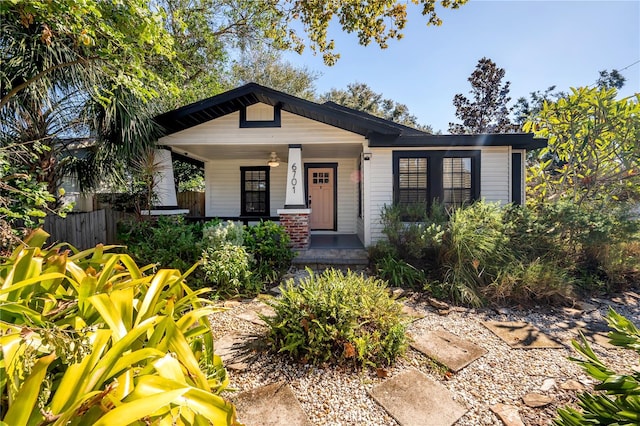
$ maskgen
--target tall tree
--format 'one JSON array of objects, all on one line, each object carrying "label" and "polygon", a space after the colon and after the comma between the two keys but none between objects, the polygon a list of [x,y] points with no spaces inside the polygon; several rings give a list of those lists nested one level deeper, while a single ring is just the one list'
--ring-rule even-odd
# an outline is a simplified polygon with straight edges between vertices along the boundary
[{"label": "tall tree", "polygon": [[281,52],[266,48],[259,48],[243,54],[239,61],[234,63],[231,70],[230,85],[233,87],[251,82],[261,84],[301,98],[312,99],[316,96],[314,83],[320,74],[310,70],[306,67],[298,67],[283,59]]},{"label": "tall tree", "polygon": [[431,126],[418,124],[416,117],[410,113],[408,107],[391,99],[384,98],[382,94],[376,92],[364,83],[355,82],[348,85],[346,89],[332,89],[320,97],[321,102],[331,101],[344,106],[365,112],[389,120],[424,131],[429,133],[433,133]]},{"label": "tall tree", "polygon": [[545,102],[540,112],[524,126],[524,131],[535,131],[537,136],[549,139],[548,147],[541,151],[537,162],[530,167],[528,174],[532,191],[531,202],[543,202],[547,200],[567,199],[578,205],[586,204],[599,209],[606,208],[608,203],[629,201],[636,204],[640,199],[640,147],[637,142],[640,138],[640,94],[616,101],[617,89],[591,88],[577,88],[555,102]]},{"label": "tall tree", "polygon": [[[126,157],[140,152],[157,137],[158,131],[151,120],[157,107],[171,108],[183,103],[212,95],[221,89],[220,74],[232,49],[241,49],[259,40],[265,40],[276,49],[302,50],[306,44],[324,56],[327,63],[333,63],[337,57],[334,43],[326,37],[329,24],[335,16],[344,31],[357,33],[360,43],[376,42],[383,48],[389,39],[399,38],[406,21],[406,5],[398,0],[371,1],[355,4],[351,1],[315,2],[292,0],[260,2],[253,0],[118,0],[15,0],[0,2],[2,29],[0,36],[0,128],[3,143],[32,143],[33,151],[41,154],[28,168],[48,171],[37,176],[54,187],[58,179],[58,168],[47,166],[59,164],[61,141],[71,136],[91,136],[96,144],[88,159],[110,159],[117,153]],[[419,0],[429,24],[441,23],[435,11],[436,0]],[[442,7],[457,8],[467,0],[443,0]],[[301,21],[307,41],[294,28],[293,21]],[[94,161],[83,164],[86,171],[96,171]]]},{"label": "tall tree", "polygon": [[476,68],[468,79],[472,88],[470,92],[471,100],[462,94],[456,94],[453,100],[453,104],[456,108],[456,117],[460,119],[463,123],[449,123],[449,131],[454,134],[492,133],[509,132],[515,131],[516,127],[511,123],[509,116],[511,109],[508,105],[510,100],[509,93],[510,82],[502,82],[505,75],[505,70],[497,66],[491,59],[484,57],[478,61]]}]

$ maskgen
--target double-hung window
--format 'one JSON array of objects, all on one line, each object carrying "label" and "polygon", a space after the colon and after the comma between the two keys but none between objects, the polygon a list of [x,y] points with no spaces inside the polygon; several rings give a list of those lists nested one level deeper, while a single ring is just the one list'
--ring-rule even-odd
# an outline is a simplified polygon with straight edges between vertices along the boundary
[{"label": "double-hung window", "polygon": [[269,199],[270,199],[269,188],[269,167],[257,166],[259,167],[241,167],[241,214],[244,216],[269,216],[270,212]]},{"label": "double-hung window", "polygon": [[447,208],[451,208],[467,204],[479,198],[480,192],[480,151],[394,151],[393,156],[394,188],[394,202],[399,205],[407,206],[417,204],[429,205],[432,201],[436,199],[443,203]]}]

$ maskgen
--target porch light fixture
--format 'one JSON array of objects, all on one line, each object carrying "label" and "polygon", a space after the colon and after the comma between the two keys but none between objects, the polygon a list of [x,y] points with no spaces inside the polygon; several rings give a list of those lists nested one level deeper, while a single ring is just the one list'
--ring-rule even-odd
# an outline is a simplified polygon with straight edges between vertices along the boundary
[{"label": "porch light fixture", "polygon": [[280,160],[276,153],[277,152],[271,152],[270,157],[270,158],[267,163],[269,167],[278,167],[280,164]]}]

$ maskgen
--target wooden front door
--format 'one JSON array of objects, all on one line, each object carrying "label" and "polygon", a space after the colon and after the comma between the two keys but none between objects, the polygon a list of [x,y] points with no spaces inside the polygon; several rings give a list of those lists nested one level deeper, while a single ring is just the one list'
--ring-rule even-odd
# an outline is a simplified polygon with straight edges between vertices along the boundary
[{"label": "wooden front door", "polygon": [[335,230],[335,168],[331,167],[309,167],[307,172],[308,192],[308,205],[311,210],[310,219],[310,230]]}]

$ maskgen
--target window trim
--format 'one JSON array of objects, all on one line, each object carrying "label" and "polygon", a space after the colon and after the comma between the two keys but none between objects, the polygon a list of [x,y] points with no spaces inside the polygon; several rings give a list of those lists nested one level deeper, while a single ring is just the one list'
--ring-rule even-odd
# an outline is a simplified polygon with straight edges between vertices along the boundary
[{"label": "window trim", "polygon": [[481,159],[481,150],[423,150],[419,151],[414,150],[410,151],[393,151],[393,201],[395,205],[399,204],[399,158],[427,158],[427,204],[429,207],[435,198],[443,202],[444,197],[443,158],[455,158],[466,157],[471,158],[471,198],[473,202],[480,198],[480,181]]},{"label": "window trim", "polygon": [[[270,216],[270,166],[240,166],[241,180],[241,216],[263,217]],[[245,172],[250,171],[265,171],[265,181],[266,185],[265,194],[265,212],[247,212],[246,207],[246,191],[245,186],[246,180],[246,176]]]},{"label": "window trim", "polygon": [[282,105],[279,103],[273,106],[274,110],[274,120],[247,120],[247,114],[246,107],[241,107],[239,110],[239,128],[277,128],[281,127],[281,111]]}]

